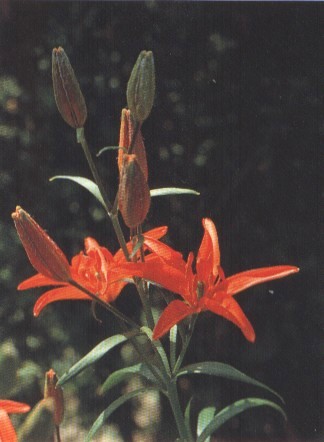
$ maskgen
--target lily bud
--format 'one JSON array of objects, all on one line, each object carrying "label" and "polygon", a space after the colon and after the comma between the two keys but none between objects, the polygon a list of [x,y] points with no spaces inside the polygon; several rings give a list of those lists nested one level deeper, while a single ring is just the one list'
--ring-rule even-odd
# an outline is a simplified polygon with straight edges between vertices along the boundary
[{"label": "lily bud", "polygon": [[142,170],[137,160],[136,155],[132,154],[128,155],[124,154],[123,164],[118,193],[118,199],[119,209],[126,225],[131,228],[135,228],[144,221],[148,212],[150,205],[150,193],[148,185]]},{"label": "lily bud", "polygon": [[15,211],[12,215],[18,234],[32,266],[41,274],[57,281],[68,282],[71,278],[70,267],[66,257],[60,248],[56,244],[34,220],[32,217],[19,206],[17,206]]},{"label": "lily bud", "polygon": [[[123,108],[121,116],[121,122],[120,131],[119,146],[124,148],[128,151],[131,144],[132,139],[134,132],[134,122],[130,110],[124,109]],[[139,129],[137,133],[136,139],[134,143],[134,147],[133,152],[136,156],[138,162],[141,168],[146,180],[148,179],[148,170],[145,147],[142,135],[140,129]],[[123,158],[125,153],[123,149],[120,149],[118,153],[118,165],[120,176],[122,172]]]},{"label": "lily bud", "polygon": [[68,125],[74,128],[79,128],[83,127],[87,117],[87,110],[84,98],[80,88],[79,84],[69,60],[63,48],[59,47],[60,48],[54,48],[52,54],[52,72],[54,95],[59,112]]},{"label": "lily bud", "polygon": [[46,373],[45,378],[44,399],[53,398],[54,402],[54,422],[56,426],[60,425],[63,419],[64,415],[64,404],[63,391],[61,387],[56,385],[58,381],[56,374],[53,369],[51,369]]},{"label": "lily bud", "polygon": [[143,122],[150,114],[153,104],[155,92],[155,71],[153,55],[152,51],[142,51],[139,55],[130,76],[127,87],[127,102],[130,110],[136,121]]}]

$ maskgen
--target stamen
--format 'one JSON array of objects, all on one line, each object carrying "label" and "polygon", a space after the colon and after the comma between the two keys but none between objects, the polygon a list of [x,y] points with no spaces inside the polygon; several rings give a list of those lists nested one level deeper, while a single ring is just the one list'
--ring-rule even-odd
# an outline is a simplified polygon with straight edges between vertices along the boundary
[{"label": "stamen", "polygon": [[201,299],[204,293],[204,289],[205,287],[203,282],[198,280],[197,285],[196,291],[198,300]]}]

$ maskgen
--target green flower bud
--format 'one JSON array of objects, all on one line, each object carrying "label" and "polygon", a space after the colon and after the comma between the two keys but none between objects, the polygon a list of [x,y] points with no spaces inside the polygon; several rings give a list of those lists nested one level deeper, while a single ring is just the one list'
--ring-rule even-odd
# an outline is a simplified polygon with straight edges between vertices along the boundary
[{"label": "green flower bud", "polygon": [[63,48],[59,47],[60,48],[54,48],[52,54],[52,72],[54,95],[59,112],[68,125],[74,128],[81,128],[83,127],[87,117],[87,110],[84,98],[80,88],[79,84],[69,60]]},{"label": "green flower bud", "polygon": [[130,76],[127,87],[127,100],[128,106],[135,120],[141,123],[148,117],[151,111],[153,104],[155,92],[155,73],[154,60],[152,51],[142,51],[139,55]]}]

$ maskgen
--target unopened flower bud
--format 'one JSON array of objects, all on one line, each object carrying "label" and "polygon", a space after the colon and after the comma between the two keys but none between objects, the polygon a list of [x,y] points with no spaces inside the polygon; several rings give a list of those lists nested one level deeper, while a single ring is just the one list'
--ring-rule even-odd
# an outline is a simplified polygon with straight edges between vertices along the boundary
[{"label": "unopened flower bud", "polygon": [[131,228],[135,228],[144,221],[148,212],[150,205],[150,193],[148,185],[142,170],[134,154],[129,155],[125,154],[123,160],[123,164],[119,187],[118,197],[119,209],[126,225]]},{"label": "unopened flower bud", "polygon": [[142,123],[150,114],[153,104],[155,92],[155,71],[153,55],[152,51],[142,51],[139,55],[130,76],[127,87],[127,100],[128,106],[135,120]]},{"label": "unopened flower bud", "polygon": [[28,213],[24,211],[21,207],[17,206],[15,211],[12,215],[16,229],[30,261],[33,267],[40,273],[48,277],[58,281],[66,282],[71,279],[70,267],[66,257],[60,248],[56,244],[36,222]]},{"label": "unopened flower bud", "polygon": [[55,425],[59,426],[63,420],[64,414],[64,404],[63,391],[61,387],[56,385],[58,380],[57,376],[53,369],[51,369],[46,373],[45,378],[44,399],[53,398],[54,402],[54,421]]},{"label": "unopened flower bud", "polygon": [[[124,148],[128,151],[131,144],[134,133],[134,122],[130,110],[124,109],[123,108],[121,116],[121,122],[120,131],[119,146]],[[145,147],[142,135],[139,128],[134,144],[133,153],[135,154],[138,162],[142,170],[146,180],[147,180],[148,176],[148,170]],[[118,165],[120,176],[122,172],[123,159],[125,152],[123,149],[120,149],[118,153]]]},{"label": "unopened flower bud", "polygon": [[87,110],[84,98],[80,88],[79,84],[69,60],[63,48],[59,47],[60,48],[54,48],[52,54],[52,72],[54,95],[59,112],[68,125],[74,128],[79,128],[83,127],[87,117]]}]

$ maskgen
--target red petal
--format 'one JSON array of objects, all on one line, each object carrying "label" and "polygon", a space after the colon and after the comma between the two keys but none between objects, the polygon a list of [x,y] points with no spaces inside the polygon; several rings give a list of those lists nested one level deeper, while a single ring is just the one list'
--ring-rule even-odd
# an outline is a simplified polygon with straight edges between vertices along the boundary
[{"label": "red petal", "polygon": [[181,265],[181,259],[182,261],[183,266],[185,266],[185,262],[182,259],[182,254],[156,239],[146,237],[144,242],[148,249],[152,252],[156,254],[161,258],[166,261],[170,264],[174,263],[176,265]]},{"label": "red petal", "polygon": [[144,238],[146,237],[154,239],[159,239],[165,235],[166,235],[168,228],[167,226],[161,226],[150,230],[144,233]]},{"label": "red petal", "polygon": [[297,272],[299,271],[299,268],[292,266],[275,266],[271,267],[266,267],[242,272],[229,277],[224,281],[227,286],[227,293],[230,295],[234,295],[252,286],[268,281],[281,278]]},{"label": "red petal", "polygon": [[3,442],[17,442],[17,436],[14,428],[7,413],[4,410],[0,409],[0,441]]},{"label": "red petal", "polygon": [[39,273],[21,282],[18,286],[18,290],[25,290],[31,288],[39,287],[44,286],[55,285],[53,286],[61,285],[61,286],[66,284],[50,278]]},{"label": "red petal", "polygon": [[[146,232],[143,234],[144,238],[144,250],[145,248],[145,239],[147,238],[152,239],[156,239],[157,240],[164,236],[167,232],[168,228],[167,226],[162,226],[150,230]],[[125,262],[125,258],[122,249],[119,249],[114,256],[114,260],[116,263],[121,262],[119,261]],[[127,247],[130,253],[131,253],[133,247],[131,241],[127,243]]]},{"label": "red petal", "polygon": [[29,411],[31,407],[27,404],[22,403],[10,400],[0,400],[0,409],[2,409],[8,413],[25,413]]},{"label": "red petal", "polygon": [[76,288],[71,286],[66,287],[62,287],[53,289],[48,291],[41,296],[36,302],[34,306],[33,313],[37,317],[44,308],[49,304],[57,301],[68,300],[91,300],[91,298]]},{"label": "red petal", "polygon": [[132,264],[126,264],[123,266],[118,266],[117,269],[120,276],[122,278],[137,276],[141,277],[147,280],[160,285],[169,290],[182,296],[186,299],[187,295],[187,284],[184,272],[177,268],[167,264],[161,260],[152,260],[144,263]]},{"label": "red petal", "polygon": [[175,300],[170,303],[165,309],[161,315],[154,329],[153,334],[153,339],[158,339],[168,332],[174,325],[178,323],[186,317],[193,314],[197,311],[194,307],[189,306],[183,302],[179,300]]},{"label": "red petal", "polygon": [[202,298],[203,304],[206,308],[214,313],[219,315],[223,317],[232,322],[240,328],[247,340],[251,342],[255,342],[255,333],[253,328],[251,324],[245,315],[243,311],[237,302],[233,298],[228,296],[220,303],[214,300],[204,297]]},{"label": "red petal", "polygon": [[216,228],[213,222],[210,219],[206,218],[202,221],[205,230],[204,234],[197,256],[197,272],[199,280],[207,281],[211,272],[215,278],[218,274],[218,267],[220,264],[220,254],[218,238]]},{"label": "red petal", "polygon": [[120,282],[115,282],[111,284],[108,284],[107,290],[104,294],[100,296],[103,300],[109,303],[113,302],[119,295],[121,291],[125,286],[129,282],[122,281],[118,281]]}]

